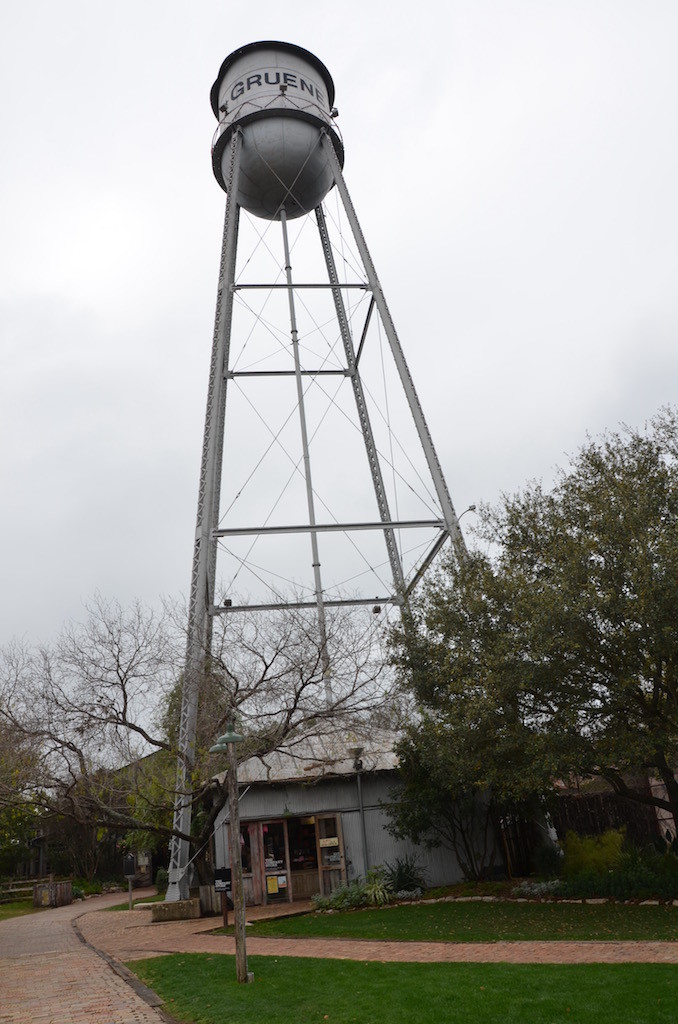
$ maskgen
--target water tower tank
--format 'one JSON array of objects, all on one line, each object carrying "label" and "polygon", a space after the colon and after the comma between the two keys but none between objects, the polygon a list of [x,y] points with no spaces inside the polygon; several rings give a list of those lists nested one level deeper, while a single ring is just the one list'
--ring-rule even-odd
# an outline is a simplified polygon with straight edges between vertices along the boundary
[{"label": "water tower tank", "polygon": [[334,185],[334,177],[320,143],[321,131],[325,128],[343,167],[343,147],[333,122],[334,86],[328,70],[319,59],[302,47],[284,42],[264,41],[248,44],[231,53],[224,61],[211,91],[212,110],[219,121],[212,152],[214,173],[221,187],[226,190],[230,139],[237,125],[243,131],[238,203],[255,215],[269,220],[278,219],[283,204],[288,218],[298,217],[314,209]]}]

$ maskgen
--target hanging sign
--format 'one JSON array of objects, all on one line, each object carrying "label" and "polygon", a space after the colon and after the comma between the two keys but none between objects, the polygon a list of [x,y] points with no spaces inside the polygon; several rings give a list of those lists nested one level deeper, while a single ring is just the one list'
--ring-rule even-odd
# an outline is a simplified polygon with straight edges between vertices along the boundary
[{"label": "hanging sign", "polygon": [[231,894],[232,888],[231,868],[221,868],[219,869],[215,869],[215,875],[214,888],[217,893],[222,893]]}]

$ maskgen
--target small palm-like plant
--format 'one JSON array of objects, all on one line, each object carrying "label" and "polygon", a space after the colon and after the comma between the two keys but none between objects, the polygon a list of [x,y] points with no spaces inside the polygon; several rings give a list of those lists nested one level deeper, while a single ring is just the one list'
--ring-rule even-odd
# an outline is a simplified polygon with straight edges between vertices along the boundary
[{"label": "small palm-like plant", "polygon": [[364,886],[364,892],[368,904],[372,906],[381,906],[389,902],[392,892],[392,883],[387,879],[383,866],[376,866],[367,872],[366,880]]}]

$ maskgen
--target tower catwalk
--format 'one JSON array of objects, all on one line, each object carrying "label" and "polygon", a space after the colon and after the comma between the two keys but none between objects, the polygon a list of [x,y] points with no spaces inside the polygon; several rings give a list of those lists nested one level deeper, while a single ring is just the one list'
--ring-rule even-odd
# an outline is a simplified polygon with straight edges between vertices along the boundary
[{"label": "tower catwalk", "polygon": [[[347,605],[371,605],[374,611],[402,606],[448,538],[459,558],[466,552],[462,533],[403,352],[343,176],[343,146],[335,125],[334,88],[329,72],[314,55],[291,43],[257,42],[235,51],[224,61],[210,96],[219,123],[213,148],[213,172],[227,195],[201,467],[179,738],[180,751],[167,900],[188,896],[189,840],[191,817],[189,773],[193,764],[200,681],[210,650],[214,616],[308,608],[316,615],[326,700],[332,699],[331,653],[327,644],[326,609]],[[254,243],[241,254],[241,211],[253,215]],[[392,424],[406,413],[411,437],[406,445],[399,444]],[[263,482],[249,499],[254,478]],[[241,600],[236,584],[250,588]],[[325,201],[331,192],[335,208]]]}]

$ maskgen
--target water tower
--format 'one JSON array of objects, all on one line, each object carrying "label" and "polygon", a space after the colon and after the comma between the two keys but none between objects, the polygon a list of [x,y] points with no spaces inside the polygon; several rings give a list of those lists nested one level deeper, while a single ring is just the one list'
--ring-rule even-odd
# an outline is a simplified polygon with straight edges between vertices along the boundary
[{"label": "water tower", "polygon": [[[307,607],[316,611],[327,700],[331,700],[331,655],[326,646],[326,608],[363,603],[375,611],[401,606],[448,539],[461,558],[465,548],[458,521],[403,352],[343,177],[344,149],[336,124],[333,81],[323,62],[306,50],[290,43],[263,41],[243,46],[225,58],[211,92],[212,109],[218,121],[212,153],[214,175],[227,195],[201,467],[179,741],[178,793],[185,791],[186,767],[193,762],[200,674],[211,645],[212,621],[218,615]],[[252,577],[261,580],[268,565],[274,580],[293,577],[292,594],[273,583],[261,597],[245,602],[217,593],[220,557],[233,556],[240,572],[256,543],[269,548],[270,560],[258,558]],[[293,466],[278,498],[248,505],[240,500],[249,475],[239,467],[241,455],[255,445],[260,430],[263,453],[256,467],[270,457],[263,483],[276,483],[282,459]],[[401,447],[408,465],[415,467],[412,484],[396,466],[396,446],[389,416],[398,399],[404,407],[414,441]],[[189,843],[174,837],[171,850],[169,900],[186,898]],[[179,795],[174,812],[174,832],[190,833],[191,805]],[[367,370],[376,367],[385,393],[387,413],[378,412]],[[243,210],[253,224],[256,246],[240,255]],[[253,278],[254,249],[272,257],[271,270]],[[234,402],[248,384],[256,390],[232,421],[226,417]],[[364,495],[355,482],[363,470],[371,500],[366,512],[360,504]],[[347,587],[328,578],[341,567],[352,585]],[[340,508],[334,513],[325,497],[334,486]],[[368,567],[351,575],[347,568],[353,556]],[[239,329],[235,313],[251,315],[252,325]],[[290,481],[298,486],[301,504],[293,505]],[[288,436],[293,422],[298,448],[292,453]],[[256,410],[250,429],[243,426],[245,412]],[[327,429],[329,410],[337,415],[337,425]],[[334,554],[330,544],[341,541],[346,547]],[[423,496],[418,506],[412,498],[421,487]],[[418,538],[411,546],[402,541],[408,535]],[[336,209],[326,209],[330,192]],[[368,574],[363,588],[353,583]],[[279,460],[269,461],[275,444]]]}]

